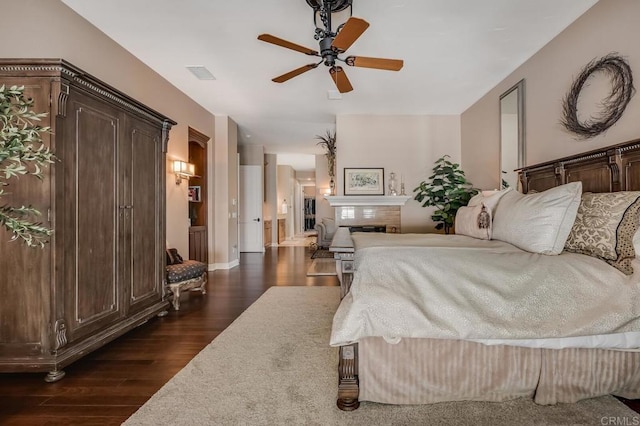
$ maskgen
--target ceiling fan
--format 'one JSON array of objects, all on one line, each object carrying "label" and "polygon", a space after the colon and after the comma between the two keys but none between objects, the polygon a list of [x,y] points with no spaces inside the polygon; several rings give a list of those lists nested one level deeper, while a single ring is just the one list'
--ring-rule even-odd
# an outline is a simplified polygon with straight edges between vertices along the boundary
[{"label": "ceiling fan", "polygon": [[[314,38],[319,41],[319,51],[296,44],[269,34],[262,34],[258,36],[259,40],[303,53],[321,58],[319,62],[305,65],[272,79],[275,83],[282,83],[301,74],[316,68],[323,63],[328,67],[331,77],[340,93],[351,92],[353,88],[342,67],[335,63],[339,61],[351,66],[394,71],[399,71],[403,66],[403,60],[356,56],[348,56],[344,59],[340,57],[363,33],[369,27],[369,23],[362,19],[351,16],[346,22],[338,26],[336,32],[332,31],[331,15],[349,8],[352,10],[352,0],[305,0],[313,8],[314,14],[315,33]],[[318,26],[317,19],[319,15],[323,27]]]}]

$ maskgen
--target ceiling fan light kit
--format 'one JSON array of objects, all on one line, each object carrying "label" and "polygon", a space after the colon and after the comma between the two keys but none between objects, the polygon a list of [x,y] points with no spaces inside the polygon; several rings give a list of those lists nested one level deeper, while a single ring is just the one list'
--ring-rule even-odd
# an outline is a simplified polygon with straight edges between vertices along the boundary
[{"label": "ceiling fan light kit", "polygon": [[[319,41],[319,51],[267,34],[262,34],[257,38],[262,41],[312,56],[320,58],[319,62],[306,65],[271,79],[277,83],[282,83],[313,69],[324,63],[329,69],[330,75],[340,93],[351,92],[353,88],[343,68],[335,63],[342,62],[349,66],[395,71],[399,71],[403,66],[403,60],[352,56],[342,59],[339,55],[346,52],[349,48],[363,33],[369,27],[369,23],[363,19],[350,16],[346,22],[338,26],[335,32],[333,32],[331,18],[333,13],[340,12],[348,8],[352,8],[352,0],[306,0],[307,4],[314,10],[315,39]],[[316,22],[319,15],[324,28],[319,27]]]}]

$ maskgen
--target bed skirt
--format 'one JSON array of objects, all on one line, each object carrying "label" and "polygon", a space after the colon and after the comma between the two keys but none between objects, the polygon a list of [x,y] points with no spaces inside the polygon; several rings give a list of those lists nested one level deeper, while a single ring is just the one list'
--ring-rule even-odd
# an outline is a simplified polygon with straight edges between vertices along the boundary
[{"label": "bed skirt", "polygon": [[358,362],[359,400],[398,404],[420,404],[460,400],[502,401],[523,397],[533,398],[536,403],[542,404],[569,403],[592,397],[611,394],[632,399],[640,398],[640,353],[597,349],[564,349],[560,350],[529,348],[499,345],[490,346],[472,342],[434,339],[404,339],[396,345],[386,343],[382,338],[365,338],[358,343]]}]

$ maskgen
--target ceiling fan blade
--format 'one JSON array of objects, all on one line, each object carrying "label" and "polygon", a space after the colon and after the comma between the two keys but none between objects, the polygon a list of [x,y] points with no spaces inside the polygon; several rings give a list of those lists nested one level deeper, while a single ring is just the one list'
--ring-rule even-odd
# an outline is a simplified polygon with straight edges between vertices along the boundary
[{"label": "ceiling fan blade", "polygon": [[353,17],[350,17],[332,42],[332,47],[341,52],[345,52],[362,34],[369,27],[369,23],[362,19]]},{"label": "ceiling fan blade", "polygon": [[330,74],[334,82],[340,93],[345,93],[349,92],[353,90],[353,88],[343,69],[339,65],[334,67],[330,68]]},{"label": "ceiling fan blade", "polygon": [[303,73],[311,70],[316,68],[320,64],[309,64],[289,72],[272,79],[272,81],[278,83],[282,83]]},{"label": "ceiling fan blade", "polygon": [[269,34],[262,34],[258,36],[258,40],[273,44],[313,56],[319,56],[318,52],[312,49],[296,44]]},{"label": "ceiling fan blade", "polygon": [[394,59],[376,58],[370,57],[352,56],[348,56],[345,61],[350,66],[370,68],[394,71],[399,71],[403,66],[403,60]]}]

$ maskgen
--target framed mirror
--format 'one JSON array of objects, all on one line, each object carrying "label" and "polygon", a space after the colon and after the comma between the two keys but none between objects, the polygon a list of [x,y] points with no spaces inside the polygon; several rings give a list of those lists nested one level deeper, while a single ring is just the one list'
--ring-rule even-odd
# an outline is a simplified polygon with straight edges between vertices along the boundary
[{"label": "framed mirror", "polygon": [[501,189],[508,187],[518,188],[517,174],[514,170],[525,166],[525,113],[524,109],[525,83],[523,79],[505,92],[500,97],[500,175]]}]

